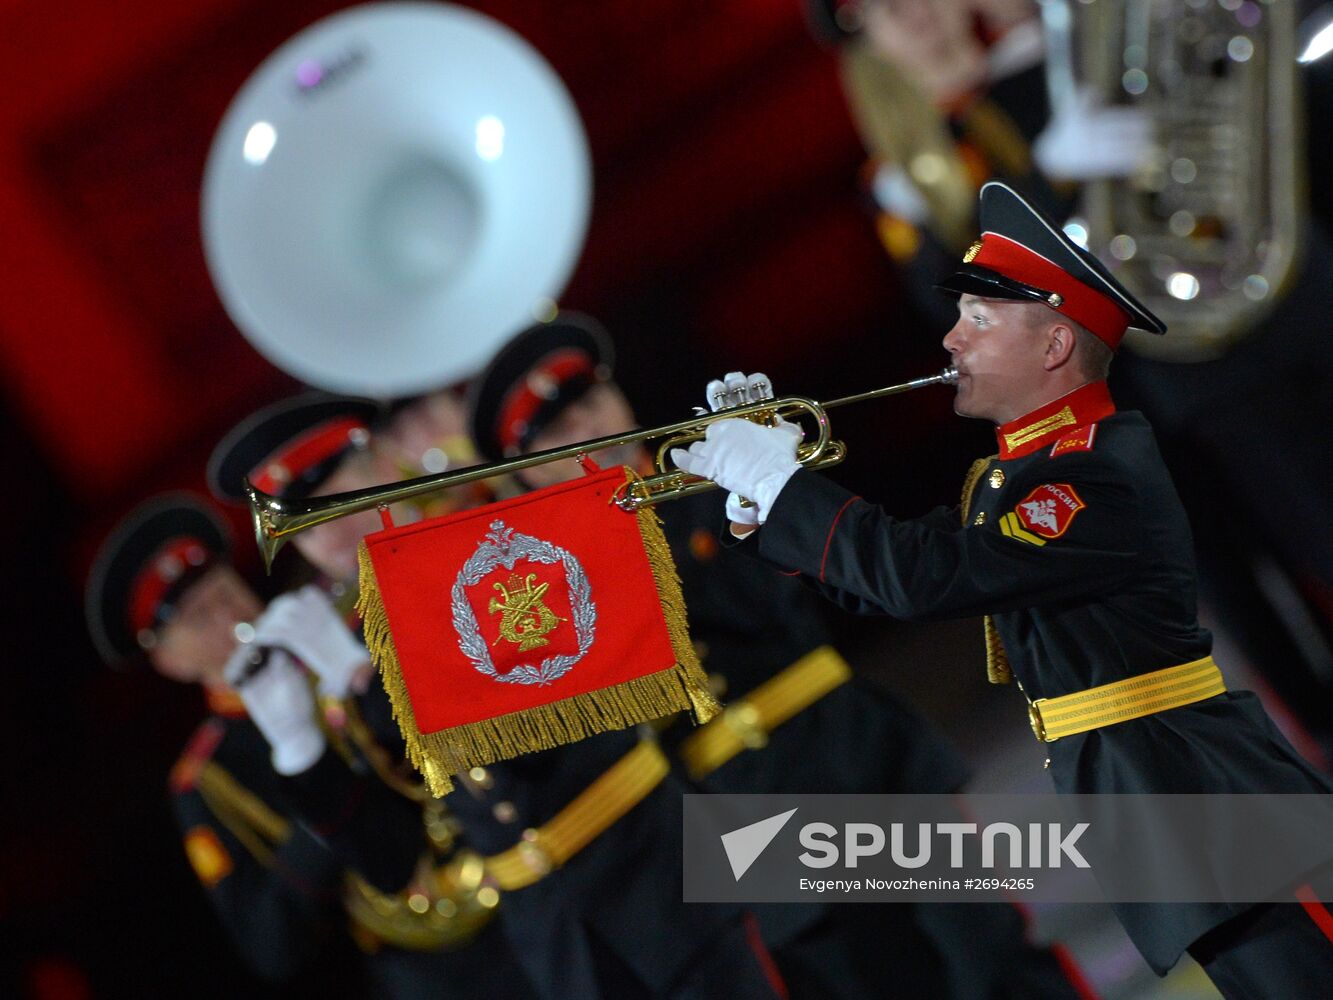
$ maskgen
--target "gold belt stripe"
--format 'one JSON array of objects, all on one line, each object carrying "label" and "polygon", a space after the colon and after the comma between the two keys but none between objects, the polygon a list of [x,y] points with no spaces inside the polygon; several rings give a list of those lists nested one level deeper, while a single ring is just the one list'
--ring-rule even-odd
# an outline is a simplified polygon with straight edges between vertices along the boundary
[{"label": "gold belt stripe", "polygon": [[669,772],[669,761],[655,742],[644,740],[606,771],[542,827],[525,832],[523,841],[514,847],[485,859],[486,872],[501,889],[510,891],[534,884],[555,868],[565,863],[624,815],[659,785]]},{"label": "gold belt stripe", "polygon": [[1030,704],[1031,721],[1037,738],[1045,742],[1195,703],[1225,692],[1225,682],[1214,660],[1210,656],[1192,662],[1156,671],[1056,698],[1038,699]]},{"label": "gold belt stripe", "polygon": [[761,746],[767,734],[850,679],[853,671],[836,649],[827,645],[816,648],[742,698],[728,705],[723,714],[695,731],[682,743],[680,755],[690,776],[697,780],[713,772],[748,747]]}]

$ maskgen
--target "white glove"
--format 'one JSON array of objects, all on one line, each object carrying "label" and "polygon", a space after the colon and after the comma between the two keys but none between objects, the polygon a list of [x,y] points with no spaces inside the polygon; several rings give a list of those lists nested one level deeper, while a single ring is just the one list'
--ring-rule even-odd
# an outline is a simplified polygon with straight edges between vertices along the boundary
[{"label": "white glove", "polygon": [[[773,398],[774,394],[770,380],[762,373],[755,373],[748,376],[740,372],[731,372],[720,380],[714,380],[708,384],[706,391],[707,402],[711,411],[716,412],[721,409]],[[730,492],[727,498],[725,509],[728,520],[737,524],[758,526],[759,522],[759,511],[756,504],[743,505],[743,499],[738,493]]]},{"label": "white glove", "polygon": [[751,501],[748,506],[743,505],[743,498],[735,492],[729,492],[726,500],[725,509],[726,516],[729,522],[740,525],[755,526],[759,525],[759,506]]},{"label": "white glove", "polygon": [[[225,667],[225,678],[238,692],[250,717],[270,745],[273,768],[280,775],[294,775],[306,771],[321,757],[325,747],[325,739],[316,720],[314,696],[305,675],[291,658],[277,648],[264,650],[251,643],[239,645]],[[266,655],[268,661],[254,671],[255,655]]]},{"label": "white glove", "polygon": [[768,427],[742,419],[724,419],[710,425],[704,441],[694,443],[688,450],[674,449],[670,454],[677,467],[689,473],[709,479],[726,489],[751,499],[758,508],[757,523],[763,524],[780,491],[799,467],[795,454],[801,439],[799,426],[792,425]]},{"label": "white glove", "polygon": [[1048,177],[1076,181],[1130,176],[1150,161],[1154,146],[1151,119],[1136,107],[1102,107],[1088,90],[1083,90],[1058,112],[1034,143],[1033,150],[1034,160]]},{"label": "white glove", "polygon": [[350,692],[362,693],[369,678],[369,653],[342,619],[325,593],[311,583],[297,591],[276,598],[254,624],[254,645],[277,648],[287,651],[318,677],[320,693],[337,698],[346,698]]}]

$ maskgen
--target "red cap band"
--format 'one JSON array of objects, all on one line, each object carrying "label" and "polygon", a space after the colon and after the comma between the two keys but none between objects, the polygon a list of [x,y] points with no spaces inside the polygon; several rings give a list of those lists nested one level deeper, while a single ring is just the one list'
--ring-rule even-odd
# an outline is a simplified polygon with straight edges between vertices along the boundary
[{"label": "red cap band", "polygon": [[1078,280],[1056,264],[1019,243],[997,233],[983,233],[980,250],[970,262],[1022,283],[1060,296],[1059,304],[1047,303],[1054,309],[1081,324],[1114,350],[1120,342],[1131,320],[1131,314],[1110,298]]},{"label": "red cap band", "polygon": [[510,392],[501,407],[496,430],[496,438],[505,450],[518,445],[541,406],[556,396],[561,385],[577,376],[592,376],[595,370],[593,361],[586,353],[572,348],[563,348],[542,358]]},{"label": "red cap band", "polygon": [[290,482],[347,447],[353,432],[357,430],[367,430],[367,425],[362,421],[349,417],[337,419],[316,427],[296,439],[283,450],[275,453],[251,473],[250,480],[256,488],[268,493],[280,494]]},{"label": "red cap band", "polygon": [[135,578],[130,590],[129,621],[132,631],[136,633],[154,627],[160,606],[171,587],[188,569],[202,565],[208,560],[209,550],[201,540],[187,535],[170,540],[157,551]]}]

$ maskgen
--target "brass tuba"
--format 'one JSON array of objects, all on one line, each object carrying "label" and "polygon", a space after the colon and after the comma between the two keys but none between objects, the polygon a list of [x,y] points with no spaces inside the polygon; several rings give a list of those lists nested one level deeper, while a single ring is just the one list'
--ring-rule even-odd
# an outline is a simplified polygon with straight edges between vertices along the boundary
[{"label": "brass tuba", "polygon": [[1266,316],[1295,275],[1302,245],[1301,217],[1304,210],[1303,134],[1295,52],[1297,15],[1295,0],[1240,4],[1203,0],[1042,0],[1047,43],[1047,74],[1053,112],[1085,87],[1104,103],[1137,107],[1149,114],[1157,144],[1150,162],[1129,178],[1090,181],[1084,186],[1078,216],[1087,233],[1087,245],[1135,295],[1170,326],[1172,335],[1163,339],[1131,332],[1127,341],[1137,352],[1167,361],[1203,361],[1218,357]]}]

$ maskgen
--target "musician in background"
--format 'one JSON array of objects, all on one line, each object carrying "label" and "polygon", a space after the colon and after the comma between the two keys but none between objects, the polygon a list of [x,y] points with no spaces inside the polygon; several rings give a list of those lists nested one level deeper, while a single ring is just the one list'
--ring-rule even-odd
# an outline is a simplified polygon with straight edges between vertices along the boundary
[{"label": "musician in background", "polygon": [[[385,865],[392,837],[371,852],[341,831],[297,821],[302,793],[287,775],[311,769],[325,748],[309,685],[283,647],[301,651],[305,666],[319,674],[319,690],[341,698],[356,682],[367,656],[353,638],[326,629],[315,645],[304,640],[299,621],[313,616],[328,627],[328,610],[294,595],[268,609],[227,562],[227,536],[221,520],[202,502],[186,494],[169,494],[144,503],[124,519],[104,543],[90,574],[85,608],[91,635],[107,663],[123,667],[144,658],[163,677],[203,687],[210,712],[170,774],[169,786],[187,857],[245,963],[255,974],[275,982],[336,969],[345,977],[348,943],[339,910],[344,871],[350,862],[372,879],[393,883],[407,874]],[[250,658],[261,650],[292,684],[295,705],[304,705],[305,718],[250,717],[230,680],[255,667]],[[394,808],[350,780],[346,796],[368,824],[378,825]]]},{"label": "musician in background", "polygon": [[[680,725],[664,734],[685,776],[706,791],[737,793],[955,792],[967,781],[966,767],[955,749],[921,716],[889,694],[859,681],[831,643],[828,625],[816,599],[794,581],[773,577],[764,567],[719,548],[716,529],[723,501],[716,492],[669,501],[656,507],[675,560],[688,610],[691,636],[716,692],[728,702],[727,716],[696,730]],[[949,998],[1076,997],[1079,974],[1061,950],[1028,945],[1018,911],[1004,904],[878,905],[782,904],[753,907],[792,997],[879,997],[889,982],[904,995]],[[473,432],[481,453],[496,461],[629,431],[637,425],[630,404],[614,379],[614,349],[606,330],[589,317],[567,311],[514,337],[470,388]],[[528,487],[541,488],[584,474],[573,459],[530,467],[516,474]],[[624,465],[646,475],[652,462],[641,444],[630,442],[591,455],[601,466]],[[744,739],[737,736],[737,719],[749,728]]]},{"label": "musician in background", "polygon": [[[307,812],[318,810],[321,823],[353,823],[380,866],[394,865],[397,879],[369,878],[354,864],[346,864],[336,892],[352,937],[366,955],[366,968],[381,992],[393,996],[472,996],[486,986],[501,996],[528,997],[534,993],[492,923],[496,899],[484,890],[479,859],[460,849],[458,825],[443,804],[431,797],[403,759],[402,744],[382,687],[371,675],[368,654],[356,636],[348,596],[355,594],[356,547],[364,533],[381,527],[378,515],[343,518],[303,533],[298,540],[303,553],[324,580],[278,597],[256,622],[254,646],[272,642],[308,665],[303,652],[332,645],[356,651],[354,682],[339,692],[322,692],[320,713],[299,673],[269,663],[238,681],[240,697],[273,749],[272,769],[289,772],[303,761],[280,761],[281,749],[295,741],[311,741],[323,754],[302,778],[307,797],[298,803]],[[399,473],[391,455],[372,446],[372,427],[383,411],[367,401],[310,393],[270,405],[240,423],[218,446],[209,463],[209,483],[221,500],[243,503],[245,480],[287,502],[323,492],[363,488],[397,480]],[[374,824],[360,825],[357,797],[379,799],[382,810]],[[420,516],[414,508],[404,507],[399,516]]]},{"label": "musician in background", "polygon": [[[1301,723],[1284,726],[1306,756],[1327,770],[1333,746],[1333,529],[1321,513],[1333,482],[1320,437],[1307,429],[1333,420],[1333,349],[1322,333],[1323,319],[1333,308],[1333,254],[1327,211],[1301,220],[1304,255],[1269,315],[1216,360],[1181,365],[1123,352],[1112,380],[1121,399],[1143,410],[1153,422],[1194,527],[1201,594],[1254,668],[1272,685],[1269,700]],[[975,193],[987,179],[1003,180],[1058,221],[1073,212],[1081,184],[1092,179],[1129,177],[1154,151],[1153,121],[1139,108],[1102,105],[1087,92],[1062,94],[1053,115],[1036,3],[1002,0],[1009,16],[998,20],[990,0],[869,0],[865,3],[809,0],[810,19],[822,40],[838,45],[845,92],[871,160],[864,171],[882,243],[903,272],[913,305],[930,327],[954,321],[947,304],[931,291],[935,281],[965,249],[976,230]],[[1318,62],[1300,70],[1308,87],[1305,119],[1290,123],[1295,133],[1320,134],[1333,99],[1333,69]],[[1316,185],[1314,206],[1327,208],[1326,189]]]},{"label": "musician in background", "polygon": [[[580,744],[459,775],[457,790],[442,800],[432,799],[404,759],[404,746],[380,683],[346,708],[351,751],[368,764],[383,783],[418,804],[417,833],[435,852],[405,891],[375,895],[358,885],[360,905],[351,908],[358,940],[378,948],[376,964],[394,971],[406,994],[426,995],[431,982],[469,996],[485,989],[490,995],[576,1000],[657,994],[688,999],[723,994],[767,1000],[776,994],[762,957],[750,944],[738,910],[715,905],[687,913],[680,899],[679,791],[671,778],[657,785],[639,781],[624,769],[641,767],[645,759],[635,732],[608,733]],[[362,402],[314,394],[275,404],[239,425],[221,444],[209,468],[215,492],[237,503],[244,498],[244,478],[285,501],[382,485],[440,460],[430,452],[451,438],[456,412],[448,390],[400,404],[391,418]],[[339,518],[295,535],[292,543],[323,575],[353,590],[360,537],[382,526],[373,511]],[[561,865],[540,865],[523,836],[558,816],[582,829],[597,830],[590,843]],[[620,765],[619,778],[600,796],[581,796],[593,781]],[[392,509],[399,524],[421,517],[421,507],[401,503]],[[496,918],[478,933],[464,918],[480,918],[479,907]],[[453,504],[474,502],[472,492],[451,491]]]}]

